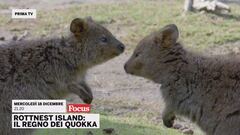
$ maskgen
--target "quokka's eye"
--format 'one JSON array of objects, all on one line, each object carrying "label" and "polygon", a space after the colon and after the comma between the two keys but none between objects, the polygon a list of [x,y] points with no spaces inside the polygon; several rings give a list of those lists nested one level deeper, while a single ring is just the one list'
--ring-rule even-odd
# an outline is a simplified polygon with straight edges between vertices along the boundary
[{"label": "quokka's eye", "polygon": [[141,54],[139,52],[135,54],[135,57],[137,57]]},{"label": "quokka's eye", "polygon": [[100,38],[100,41],[105,43],[108,42],[108,39],[104,36]]}]

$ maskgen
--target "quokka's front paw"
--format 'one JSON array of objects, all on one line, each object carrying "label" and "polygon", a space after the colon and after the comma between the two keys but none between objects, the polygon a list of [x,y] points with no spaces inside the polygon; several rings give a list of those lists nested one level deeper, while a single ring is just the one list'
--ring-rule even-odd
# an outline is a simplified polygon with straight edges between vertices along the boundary
[{"label": "quokka's front paw", "polygon": [[174,122],[175,118],[176,118],[174,114],[169,114],[163,117],[163,123],[166,127],[170,128],[173,127]]},{"label": "quokka's front paw", "polygon": [[73,83],[69,85],[68,86],[68,90],[69,88],[70,92],[72,92],[76,94],[81,98],[83,102],[87,104],[91,104],[91,103],[93,99],[93,95],[90,87],[84,82],[79,82],[81,83]]}]

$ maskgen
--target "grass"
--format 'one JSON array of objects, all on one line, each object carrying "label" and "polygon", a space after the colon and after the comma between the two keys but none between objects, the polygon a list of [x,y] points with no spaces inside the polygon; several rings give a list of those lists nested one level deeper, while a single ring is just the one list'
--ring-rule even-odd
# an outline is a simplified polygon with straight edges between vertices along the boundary
[{"label": "grass", "polygon": [[164,128],[162,125],[158,124],[154,124],[150,122],[146,119],[137,117],[120,117],[108,115],[101,115],[101,121],[100,119],[101,125],[100,123],[101,128],[99,129],[77,129],[71,130],[73,129],[68,130],[64,129],[60,129],[42,130],[38,130],[35,135],[56,135],[54,134],[61,135],[87,135],[87,132],[91,131],[94,135],[104,135],[102,129],[109,128],[114,128],[115,134],[120,135],[183,135],[176,130]]},{"label": "grass", "polygon": [[[109,128],[113,128],[115,132],[115,133],[111,135],[184,135],[184,134],[177,130],[167,128],[163,126],[162,122],[157,122],[152,119],[159,113],[155,111],[147,108],[147,106],[145,110],[140,109],[142,111],[140,112],[136,111],[138,110],[121,111],[121,109],[125,108],[133,108],[137,107],[139,108],[139,103],[129,103],[126,101],[112,101],[102,100],[96,99],[93,104],[93,109],[92,113],[97,113],[101,114],[100,117],[100,129],[53,129],[49,130],[47,129],[43,129],[37,130],[37,132],[33,135],[56,135],[54,134],[61,135],[86,135],[90,131],[95,135],[106,135],[103,133],[103,129]],[[194,129],[194,135],[202,135],[201,131],[197,130],[199,129]],[[102,109],[106,107],[110,107],[106,109]],[[123,112],[125,113],[120,113]]]},{"label": "grass", "polygon": [[9,5],[2,3],[0,3],[0,9],[8,9],[9,7]]},{"label": "grass", "polygon": [[[37,20],[27,22],[31,24],[32,23],[30,31],[36,36],[43,35],[47,35],[60,29],[60,33],[63,34],[67,31],[70,22],[73,18],[91,16],[96,20],[105,24],[109,24],[110,20],[115,20],[115,22],[120,28],[124,30],[126,34],[121,40],[127,44],[131,44],[131,49],[146,35],[155,30],[157,30],[167,24],[174,23],[179,27],[181,34],[181,41],[188,46],[199,49],[204,49],[213,45],[221,45],[225,43],[232,42],[240,40],[240,22],[240,5],[231,5],[232,9],[232,13],[222,16],[212,14],[190,13],[184,16],[182,11],[183,5],[183,1],[169,1],[165,0],[159,1],[135,0],[127,3],[92,4],[82,4],[62,10],[58,9],[50,11],[38,11]],[[29,29],[29,25],[26,26],[26,21],[19,21],[6,24],[9,18],[2,16],[0,19],[0,26],[4,26],[10,29],[14,27],[16,29]]]}]

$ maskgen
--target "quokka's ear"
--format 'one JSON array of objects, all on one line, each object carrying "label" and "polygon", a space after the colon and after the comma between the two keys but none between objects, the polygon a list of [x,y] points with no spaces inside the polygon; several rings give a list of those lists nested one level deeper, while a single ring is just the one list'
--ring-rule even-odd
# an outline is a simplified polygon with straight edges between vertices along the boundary
[{"label": "quokka's ear", "polygon": [[160,33],[158,33],[154,40],[155,42],[156,43],[161,45],[161,46],[166,48],[172,46],[170,45],[174,45],[177,41],[179,36],[179,32],[177,26],[174,24],[170,24],[166,26],[160,30]]},{"label": "quokka's ear", "polygon": [[88,24],[86,20],[78,18],[74,18],[76,19],[72,20],[70,27],[70,31],[76,36],[80,36],[80,35],[88,30]]},{"label": "quokka's ear", "polygon": [[93,22],[93,20],[91,16],[88,16],[86,17],[87,21],[92,22]]}]

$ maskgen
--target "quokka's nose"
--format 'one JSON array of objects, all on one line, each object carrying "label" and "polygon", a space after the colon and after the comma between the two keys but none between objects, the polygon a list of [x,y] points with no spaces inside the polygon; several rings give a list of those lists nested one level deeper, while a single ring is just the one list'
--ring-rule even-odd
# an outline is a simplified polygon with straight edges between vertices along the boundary
[{"label": "quokka's nose", "polygon": [[133,74],[133,73],[130,69],[128,63],[124,64],[124,69],[127,74]]},{"label": "quokka's nose", "polygon": [[128,73],[127,68],[127,64],[124,64],[124,69],[126,73]]},{"label": "quokka's nose", "polygon": [[124,66],[124,70],[126,71],[126,63]]},{"label": "quokka's nose", "polygon": [[85,101],[83,102],[87,104],[91,104],[91,103],[93,99],[91,98],[86,99],[82,100]]},{"label": "quokka's nose", "polygon": [[120,44],[116,47],[122,52],[125,50],[125,46],[122,44]]}]

